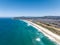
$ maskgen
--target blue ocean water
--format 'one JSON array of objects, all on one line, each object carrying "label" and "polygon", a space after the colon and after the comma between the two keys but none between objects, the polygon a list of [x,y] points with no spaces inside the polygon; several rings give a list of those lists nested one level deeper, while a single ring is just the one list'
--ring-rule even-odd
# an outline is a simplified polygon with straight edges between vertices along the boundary
[{"label": "blue ocean water", "polygon": [[17,20],[8,18],[1,18],[0,21],[0,45],[55,45],[57,44],[52,41],[47,37],[36,29],[30,25],[29,27],[28,24],[25,22],[21,20]]}]

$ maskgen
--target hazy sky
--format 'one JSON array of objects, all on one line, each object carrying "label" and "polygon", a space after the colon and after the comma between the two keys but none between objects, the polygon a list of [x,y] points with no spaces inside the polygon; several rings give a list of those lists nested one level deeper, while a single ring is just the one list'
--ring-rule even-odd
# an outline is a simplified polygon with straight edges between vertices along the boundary
[{"label": "hazy sky", "polygon": [[5,17],[18,16],[60,16],[60,0],[0,0],[0,17]]}]

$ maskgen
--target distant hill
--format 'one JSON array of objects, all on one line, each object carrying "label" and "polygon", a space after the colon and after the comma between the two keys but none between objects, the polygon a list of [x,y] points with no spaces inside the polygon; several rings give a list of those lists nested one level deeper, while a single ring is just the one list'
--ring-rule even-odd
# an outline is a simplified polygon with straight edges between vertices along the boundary
[{"label": "distant hill", "polygon": [[57,19],[55,20],[60,19],[60,16],[46,16],[42,17],[14,17],[14,19]]},{"label": "distant hill", "polygon": [[45,16],[42,18],[51,19],[60,19],[60,16]]}]

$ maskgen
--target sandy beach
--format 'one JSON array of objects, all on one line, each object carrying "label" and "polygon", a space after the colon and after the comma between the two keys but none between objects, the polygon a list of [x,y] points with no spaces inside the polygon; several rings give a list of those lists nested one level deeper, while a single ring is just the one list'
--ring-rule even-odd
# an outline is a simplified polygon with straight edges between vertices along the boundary
[{"label": "sandy beach", "polygon": [[30,21],[24,20],[24,21],[28,23],[28,27],[30,25],[34,27],[39,31],[41,32],[50,39],[55,42],[57,42],[57,45],[60,45],[60,36],[56,34],[55,34],[47,29],[42,27],[43,26],[40,26]]}]

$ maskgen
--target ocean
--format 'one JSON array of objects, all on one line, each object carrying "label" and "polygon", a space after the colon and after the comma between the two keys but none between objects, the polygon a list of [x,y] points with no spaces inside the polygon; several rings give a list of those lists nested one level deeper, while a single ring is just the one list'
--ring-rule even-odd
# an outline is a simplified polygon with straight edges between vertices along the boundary
[{"label": "ocean", "polygon": [[40,32],[35,28],[33,26],[29,25],[25,22],[19,19],[17,20],[9,18],[0,18],[0,45],[56,45],[56,42],[55,42],[51,40],[47,37],[41,32]]}]

